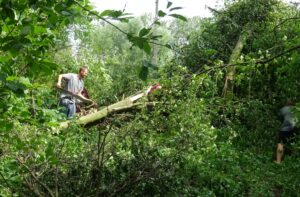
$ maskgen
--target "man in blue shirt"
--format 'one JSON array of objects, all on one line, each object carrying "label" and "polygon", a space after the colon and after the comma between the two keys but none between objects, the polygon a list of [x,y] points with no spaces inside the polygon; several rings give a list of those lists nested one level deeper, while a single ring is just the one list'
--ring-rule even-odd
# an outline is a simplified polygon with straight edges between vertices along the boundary
[{"label": "man in blue shirt", "polygon": [[[81,93],[84,88],[84,83],[83,79],[87,76],[88,72],[88,68],[86,67],[81,67],[78,74],[70,73],[65,74],[61,74],[58,76],[58,80],[56,85],[58,88],[62,88],[62,79],[66,79],[66,84],[64,88],[66,90],[76,95],[78,95],[84,97]],[[60,96],[60,104],[66,108],[65,112],[67,116],[67,118],[71,118],[75,116],[76,110],[76,104],[77,100],[73,97],[64,93],[63,92]]]}]

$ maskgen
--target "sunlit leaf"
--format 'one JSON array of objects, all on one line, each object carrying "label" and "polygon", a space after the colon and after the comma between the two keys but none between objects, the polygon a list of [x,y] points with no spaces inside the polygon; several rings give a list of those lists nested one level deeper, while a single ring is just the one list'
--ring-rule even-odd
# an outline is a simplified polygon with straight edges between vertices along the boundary
[{"label": "sunlit leaf", "polygon": [[123,12],[119,10],[104,10],[100,15],[101,17],[108,16],[115,18],[122,16]]},{"label": "sunlit leaf", "polygon": [[38,34],[45,33],[47,32],[46,28],[39,26],[34,26],[34,33]]},{"label": "sunlit leaf", "polygon": [[169,16],[179,19],[183,21],[187,22],[187,18],[181,15],[177,14],[170,14]]}]

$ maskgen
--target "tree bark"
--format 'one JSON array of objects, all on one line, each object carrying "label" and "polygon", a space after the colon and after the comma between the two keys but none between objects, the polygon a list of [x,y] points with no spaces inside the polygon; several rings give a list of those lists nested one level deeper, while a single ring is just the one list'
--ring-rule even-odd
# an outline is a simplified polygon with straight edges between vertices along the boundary
[{"label": "tree bark", "polygon": [[[228,65],[235,64],[236,62],[240,56],[247,39],[251,35],[252,31],[252,29],[247,25],[246,25],[241,33],[237,42],[231,54]],[[236,71],[235,66],[229,66],[226,73],[225,82],[222,95],[224,98],[228,93],[229,90],[233,95],[234,82],[235,72]]]},{"label": "tree bark", "polygon": [[[152,64],[157,65],[158,61],[158,46],[154,44],[153,47],[152,60]],[[155,3],[155,13],[154,22],[158,20],[158,14],[159,0],[156,0]],[[153,32],[157,33],[156,32],[156,28],[157,30],[155,23],[153,27]]]}]

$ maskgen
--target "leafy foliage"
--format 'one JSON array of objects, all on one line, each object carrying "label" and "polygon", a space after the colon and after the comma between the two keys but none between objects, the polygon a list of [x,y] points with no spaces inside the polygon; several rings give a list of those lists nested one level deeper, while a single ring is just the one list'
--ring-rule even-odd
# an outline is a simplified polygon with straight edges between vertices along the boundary
[{"label": "leafy foliage", "polygon": [[[286,156],[282,165],[276,165],[273,161],[280,119],[275,115],[288,97],[298,102],[300,96],[298,71],[299,67],[299,9],[278,1],[227,1],[226,7],[208,19],[193,18],[187,19],[173,12],[181,8],[168,1],[166,9],[158,12],[159,22],[147,16],[129,20],[130,16],[122,11],[107,10],[101,13],[94,12],[87,1],[1,1],[0,61],[0,196],[297,196],[299,184],[299,140],[287,145]],[[143,89],[150,84],[159,82],[163,88],[150,94],[144,101],[143,108],[136,108],[110,115],[103,120],[84,127],[71,123],[69,129],[61,130],[58,124],[66,118],[60,112],[56,93],[52,88],[58,74],[64,72],[76,72],[82,65],[88,65],[90,73],[85,83],[90,95],[102,107],[118,101]],[[253,30],[236,65],[235,88],[231,99],[221,97],[226,64],[238,36],[246,25],[250,25]],[[165,48],[159,48],[159,60],[157,66],[151,63],[151,50],[153,42]],[[182,20],[167,22],[160,20],[167,16]],[[92,18],[101,20],[88,23]],[[152,26],[160,24],[154,30]],[[296,113],[299,118],[299,109]]]}]

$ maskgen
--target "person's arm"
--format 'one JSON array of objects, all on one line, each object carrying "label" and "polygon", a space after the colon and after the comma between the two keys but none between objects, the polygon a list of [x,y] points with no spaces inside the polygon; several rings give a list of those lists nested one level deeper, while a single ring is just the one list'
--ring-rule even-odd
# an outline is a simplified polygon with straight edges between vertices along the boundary
[{"label": "person's arm", "polygon": [[84,94],[83,96],[80,90],[76,95],[80,96],[84,98],[85,98]]},{"label": "person's arm", "polygon": [[63,74],[61,74],[58,76],[58,80],[56,86],[56,87],[61,88],[63,87],[61,87],[61,83],[63,76]]},{"label": "person's arm", "polygon": [[70,80],[72,74],[70,73],[66,73],[68,74],[61,74],[58,76],[58,80],[56,86],[56,87],[61,88],[63,87],[61,85],[62,79]]},{"label": "person's arm", "polygon": [[77,95],[85,99],[90,100],[90,99],[86,97],[86,96],[82,94],[83,89],[81,89],[78,93]]}]

